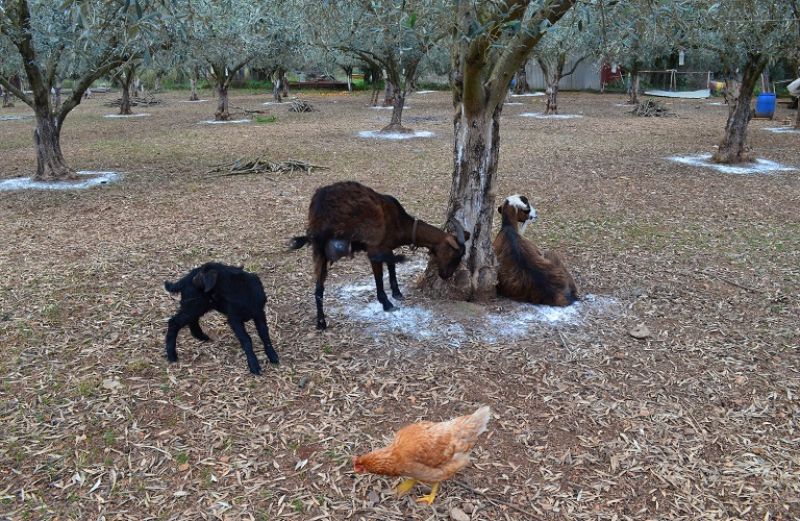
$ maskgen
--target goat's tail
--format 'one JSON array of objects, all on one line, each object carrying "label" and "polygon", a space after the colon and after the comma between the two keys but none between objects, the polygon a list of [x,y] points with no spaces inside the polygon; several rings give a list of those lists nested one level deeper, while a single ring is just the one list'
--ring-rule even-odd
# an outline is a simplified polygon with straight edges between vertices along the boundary
[{"label": "goat's tail", "polygon": [[371,262],[393,263],[402,263],[407,261],[409,259],[404,255],[394,255],[392,252],[387,254],[380,254],[368,257]]},{"label": "goat's tail", "polygon": [[307,236],[297,236],[292,238],[288,248],[291,250],[297,250],[303,247],[310,242],[310,238]]},{"label": "goat's tail", "polygon": [[177,293],[181,292],[183,279],[182,279],[175,283],[168,281],[164,280],[164,286],[165,290],[171,293]]}]

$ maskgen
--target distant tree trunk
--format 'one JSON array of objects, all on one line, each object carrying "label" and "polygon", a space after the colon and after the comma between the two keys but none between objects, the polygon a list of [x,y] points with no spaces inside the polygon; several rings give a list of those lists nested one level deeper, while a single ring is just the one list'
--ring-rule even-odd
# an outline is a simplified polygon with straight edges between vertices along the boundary
[{"label": "distant tree trunk", "polygon": [[737,93],[733,94],[729,103],[729,114],[725,129],[725,134],[713,159],[716,163],[734,164],[751,160],[746,151],[747,127],[752,116],[751,105],[753,94],[760,75],[767,64],[769,58],[759,53],[749,53],[743,71],[742,80]]},{"label": "distant tree trunk", "polygon": [[160,72],[155,75],[153,92],[156,93],[160,93],[162,89],[162,76]]},{"label": "distant tree trunk", "polygon": [[406,95],[406,91],[403,89],[396,89],[394,92],[392,116],[391,117],[390,124],[382,129],[381,132],[411,132],[411,130],[402,126],[402,116]]},{"label": "distant tree trunk", "polygon": [[34,179],[47,181],[73,179],[77,176],[67,165],[60,147],[60,127],[55,116],[48,112],[36,110],[36,127],[34,134],[37,158],[37,166]]},{"label": "distant tree trunk", "polygon": [[513,90],[514,94],[521,94],[525,93],[529,91],[529,86],[527,80],[526,66],[524,64],[515,75],[515,84]]},{"label": "distant tree trunk", "polygon": [[198,101],[199,97],[197,91],[197,78],[193,76],[190,80],[191,93],[190,96],[189,101]]},{"label": "distant tree trunk", "polygon": [[53,91],[53,105],[56,110],[61,106],[61,99],[62,83],[61,79],[57,79],[54,86]]},{"label": "distant tree trunk", "polygon": [[639,91],[639,83],[640,79],[639,72],[639,67],[638,63],[634,62],[630,72],[630,82],[629,97],[628,104],[638,105],[639,101],[638,95]]},{"label": "distant tree trunk", "polygon": [[[14,107],[12,92],[6,87],[3,94],[3,108],[10,108]],[[14,74],[9,80],[12,86],[16,87],[17,89],[22,90],[22,83],[21,78],[19,74]]]},{"label": "distant tree trunk", "polygon": [[218,107],[215,116],[215,120],[220,121],[230,121],[228,90],[228,86],[225,82],[217,85],[218,103]]},{"label": "distant tree trunk", "polygon": [[131,102],[131,89],[134,81],[136,68],[136,64],[129,64],[120,71],[119,77],[119,81],[121,85],[121,101],[119,115],[132,115]]},{"label": "distant tree trunk", "polygon": [[121,101],[119,115],[131,115],[132,113],[131,107],[130,86],[131,85],[124,81],[121,91]]},{"label": "distant tree trunk", "polygon": [[394,86],[390,80],[386,79],[385,93],[384,98],[383,105],[384,107],[395,106],[395,90]]},{"label": "distant tree trunk", "polygon": [[[794,126],[795,129],[800,129],[800,95],[794,99],[794,101],[796,110],[796,114]],[[798,67],[797,72],[797,76],[800,80],[800,67]]]},{"label": "distant tree trunk", "polygon": [[555,64],[552,68],[546,59],[540,58],[536,58],[539,64],[547,83],[547,87],[545,92],[546,96],[546,100],[545,115],[558,114],[557,100],[558,94],[559,84],[563,76],[563,71],[566,61],[566,54],[563,53],[556,56]]},{"label": "distant tree trunk", "polygon": [[278,67],[275,71],[273,75],[273,98],[276,103],[281,103],[284,90],[283,87],[284,76],[284,72],[282,68]]}]

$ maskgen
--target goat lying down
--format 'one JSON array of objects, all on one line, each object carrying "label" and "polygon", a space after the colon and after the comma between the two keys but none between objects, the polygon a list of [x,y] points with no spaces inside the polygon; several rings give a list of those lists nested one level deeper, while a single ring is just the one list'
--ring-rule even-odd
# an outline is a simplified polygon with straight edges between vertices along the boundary
[{"label": "goat lying down", "polygon": [[456,234],[447,233],[423,221],[410,216],[394,197],[378,193],[368,187],[356,182],[340,182],[317,189],[309,206],[308,222],[306,235],[293,238],[290,249],[298,249],[310,243],[312,247],[316,279],[315,297],[317,312],[317,329],[323,330],[327,327],[323,307],[324,284],[329,265],[344,257],[351,257],[356,252],[365,250],[370,261],[375,279],[377,298],[387,312],[394,307],[385,294],[383,282],[383,262],[387,265],[393,298],[401,300],[403,296],[398,286],[395,269],[396,263],[405,261],[405,257],[394,255],[393,250],[403,245],[428,248],[438,267],[439,277],[446,279],[452,276],[466,251],[465,244],[471,235],[455,223]]},{"label": "goat lying down", "polygon": [[502,215],[502,227],[493,244],[494,250],[499,263],[498,278],[498,294],[519,301],[556,306],[567,306],[579,299],[574,279],[559,256],[554,252],[548,251],[541,253],[534,243],[524,238],[518,229],[521,222],[523,231],[527,223],[536,219],[536,210],[532,209],[526,197],[514,195],[507,198],[497,211]]},{"label": "goat lying down", "polygon": [[181,294],[180,308],[176,314],[169,319],[166,337],[166,353],[168,361],[177,362],[176,342],[177,336],[182,328],[188,326],[193,337],[201,341],[210,340],[200,327],[199,320],[207,312],[215,310],[227,316],[228,322],[245,352],[250,373],[261,374],[260,364],[253,351],[252,340],[245,328],[244,322],[253,320],[264,347],[265,353],[271,363],[277,364],[279,359],[272,346],[264,309],[266,298],[263,286],[258,276],[239,268],[218,263],[209,262],[192,270],[175,283],[165,281],[164,286],[168,292]]}]

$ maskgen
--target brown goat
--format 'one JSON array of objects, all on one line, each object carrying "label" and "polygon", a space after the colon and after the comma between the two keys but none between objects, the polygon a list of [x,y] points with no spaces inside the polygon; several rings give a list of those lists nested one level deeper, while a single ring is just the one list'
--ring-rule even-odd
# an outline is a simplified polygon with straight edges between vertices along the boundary
[{"label": "brown goat", "polygon": [[541,252],[534,243],[522,237],[518,229],[519,223],[523,223],[522,228],[529,222],[536,219],[536,213],[524,196],[513,195],[507,198],[497,211],[502,215],[502,227],[493,244],[494,250],[499,263],[498,278],[498,294],[519,301],[556,306],[567,306],[579,299],[575,282],[562,260],[555,252]]},{"label": "brown goat", "polygon": [[381,194],[357,182],[340,182],[317,189],[313,196],[309,208],[307,231],[305,236],[295,237],[290,245],[290,249],[299,249],[308,243],[312,245],[316,279],[315,297],[317,310],[317,328],[321,330],[327,327],[323,309],[324,282],[327,278],[328,265],[345,256],[351,257],[355,252],[366,251],[372,267],[376,286],[377,298],[387,312],[394,307],[386,295],[383,284],[383,262],[387,264],[393,298],[400,300],[404,299],[397,283],[395,268],[396,263],[404,261],[406,257],[393,255],[393,249],[403,245],[428,248],[437,265],[440,277],[446,279],[452,276],[466,251],[465,243],[471,235],[456,224],[456,235],[447,233],[423,221],[408,215],[400,203],[392,196]]}]

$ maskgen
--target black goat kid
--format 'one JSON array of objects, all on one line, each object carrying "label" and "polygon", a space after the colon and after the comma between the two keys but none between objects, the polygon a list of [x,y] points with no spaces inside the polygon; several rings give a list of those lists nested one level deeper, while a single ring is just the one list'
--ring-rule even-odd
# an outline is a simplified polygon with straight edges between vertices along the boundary
[{"label": "black goat kid", "polygon": [[180,308],[176,314],[169,319],[166,337],[166,357],[171,362],[177,362],[176,343],[177,335],[182,328],[189,326],[192,336],[201,341],[208,341],[209,337],[204,333],[199,324],[199,319],[208,312],[214,310],[226,315],[229,324],[239,341],[247,357],[248,366],[251,373],[260,374],[261,370],[258,360],[254,353],[251,338],[247,332],[244,323],[253,320],[269,361],[274,364],[280,362],[271,342],[264,309],[266,298],[263,286],[258,276],[240,268],[217,263],[207,263],[192,270],[177,282],[173,283],[165,280],[164,287],[168,292],[181,294]]}]

